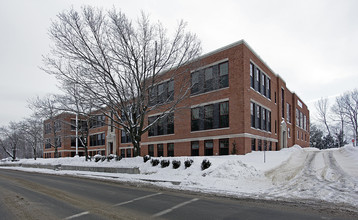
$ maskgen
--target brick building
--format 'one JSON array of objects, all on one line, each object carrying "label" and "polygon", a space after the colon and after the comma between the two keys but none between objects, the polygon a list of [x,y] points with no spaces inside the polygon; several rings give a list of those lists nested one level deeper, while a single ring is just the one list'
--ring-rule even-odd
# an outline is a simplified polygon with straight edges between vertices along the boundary
[{"label": "brick building", "polygon": [[[309,110],[301,99],[287,88],[284,80],[270,69],[266,64],[250,47],[245,41],[241,40],[200,57],[200,66],[173,80],[169,80],[166,73],[162,74],[161,81],[155,85],[155,96],[161,97],[178,92],[181,88],[179,81],[184,81],[179,77],[183,77],[191,81],[189,97],[180,103],[181,109],[161,120],[146,133],[142,136],[141,149],[141,155],[164,156],[183,156],[210,155],[245,154],[255,150],[277,150],[298,144],[303,147],[309,147]],[[125,157],[133,157],[133,148],[129,136],[121,130],[114,129],[110,122],[104,116],[98,115],[96,123],[92,124],[89,130],[88,147],[90,156],[99,153],[106,155],[113,153]],[[75,151],[68,136],[74,137],[74,130],[64,125],[58,135],[62,137],[60,152],[62,156],[73,156]],[[53,157],[53,148],[47,148],[45,143],[44,156]],[[151,123],[160,112],[155,112],[148,115],[146,122]],[[74,119],[74,115],[63,114],[63,121],[68,122]],[[45,138],[51,137],[52,133],[46,133],[46,127],[50,122],[45,120]],[[80,150],[81,155],[84,150]]]},{"label": "brick building", "polygon": [[[97,154],[105,155],[112,154],[116,154],[117,144],[117,137],[116,132],[110,121],[98,111],[98,114],[94,113],[90,120],[86,120],[84,117],[79,117],[78,121],[79,129],[79,138],[83,138],[84,142],[78,141],[78,152],[79,156],[84,156],[85,151],[81,144],[82,143],[86,143],[88,150],[88,155],[93,156]],[[69,113],[61,113],[52,119],[44,120],[44,137],[45,141],[44,146],[44,158],[49,158],[54,157],[55,150],[54,145],[58,146],[58,153],[59,157],[73,157],[76,153],[76,115]]]},{"label": "brick building", "polygon": [[[191,78],[191,96],[180,105],[188,107],[173,114],[168,118],[173,118],[160,123],[143,136],[141,146],[141,155],[166,156],[211,155],[221,155],[230,154],[236,151],[237,154],[245,154],[255,150],[277,150],[298,144],[303,147],[309,147],[309,110],[301,99],[287,88],[284,80],[270,69],[266,64],[250,47],[245,41],[241,40],[200,57],[200,67],[189,72],[184,77]],[[120,144],[120,151],[124,154],[123,146],[129,151],[130,144],[125,145]],[[178,90],[177,83],[173,81],[174,93]],[[154,114],[148,116],[149,123],[156,116]],[[170,88],[167,84],[164,88]]]}]

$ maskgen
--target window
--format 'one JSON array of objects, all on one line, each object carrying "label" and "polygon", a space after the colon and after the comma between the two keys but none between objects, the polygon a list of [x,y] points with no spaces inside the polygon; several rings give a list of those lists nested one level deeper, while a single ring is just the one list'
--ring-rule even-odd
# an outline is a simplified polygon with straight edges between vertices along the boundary
[{"label": "window", "polygon": [[219,104],[219,109],[220,107],[219,112],[220,113],[219,120],[219,126],[220,128],[229,127],[229,103],[227,102],[223,102]]},{"label": "window", "polygon": [[62,144],[61,141],[61,137],[59,136],[57,137],[55,137],[55,146],[56,148],[60,148]]},{"label": "window", "polygon": [[174,99],[174,80],[170,80],[168,83],[168,87],[167,98],[168,101],[173,101]]},{"label": "window", "polygon": [[297,131],[297,140],[299,140],[299,131]]},{"label": "window", "polygon": [[168,143],[167,146],[167,153],[168,157],[173,157],[174,155],[174,143]]},{"label": "window", "polygon": [[54,128],[55,132],[60,131],[62,126],[62,123],[59,121],[55,121],[54,124]]},{"label": "window", "polygon": [[228,73],[229,72],[228,69],[228,62],[226,62],[219,65],[219,76],[220,84],[220,88],[224,88],[229,86]]},{"label": "window", "polygon": [[158,85],[158,102],[159,104],[164,103],[166,99],[166,95],[164,89],[165,91],[165,84],[167,83],[162,83]]},{"label": "window", "polygon": [[[153,125],[149,128],[148,132],[148,136],[153,136],[155,135],[154,130],[155,132],[155,125]],[[156,117],[148,117],[148,125],[150,125],[155,121]]]},{"label": "window", "polygon": [[265,96],[266,96],[266,78],[265,74],[262,73],[261,76],[261,94]]},{"label": "window", "polygon": [[255,83],[254,79],[255,81],[254,70],[254,64],[252,63],[250,63],[250,79],[251,85],[250,83],[251,88],[255,89],[253,88],[255,88]]},{"label": "window", "polygon": [[199,141],[194,141],[192,142],[191,143],[191,156],[199,156]]},{"label": "window", "polygon": [[255,128],[255,105],[252,101],[250,104],[251,118],[251,127]]},{"label": "window", "polygon": [[198,131],[200,128],[200,108],[194,108],[192,109],[191,110],[191,130],[194,131]]},{"label": "window", "polygon": [[46,124],[45,125],[45,134],[47,134],[51,132],[51,125],[52,124],[48,123]]},{"label": "window", "polygon": [[256,123],[256,128],[261,129],[261,106],[257,105],[256,106],[256,121],[255,125]]},{"label": "window", "polygon": [[269,99],[271,99],[271,81],[269,77],[254,64],[252,63],[250,63],[250,85],[254,90],[258,92],[262,95]]},{"label": "window", "polygon": [[229,139],[220,139],[219,142],[219,154],[222,155],[228,155],[229,153]]},{"label": "window", "polygon": [[263,127],[262,125],[262,130],[267,130],[266,126],[267,126],[266,116],[267,112],[268,111],[264,108],[262,108],[262,123]]},{"label": "window", "polygon": [[271,132],[271,111],[267,110],[268,114],[267,115],[267,131]]},{"label": "window", "polygon": [[265,152],[267,149],[267,140],[264,140],[263,142],[264,146],[263,144],[264,150]]},{"label": "window", "polygon": [[129,148],[127,149],[126,150],[127,157],[132,157],[131,152],[132,154],[132,149]]},{"label": "window", "polygon": [[96,146],[105,145],[105,133],[102,133],[98,134],[90,135],[90,146]]},{"label": "window", "polygon": [[166,134],[174,134],[174,114],[172,113],[173,114],[169,114],[166,118],[167,126],[167,130]]},{"label": "window", "polygon": [[90,128],[92,128],[101,127],[105,125],[105,116],[103,115],[95,115],[97,116],[92,116],[90,119]]},{"label": "window", "polygon": [[270,140],[269,145],[269,146],[268,150],[271,151],[272,151],[272,142]]},{"label": "window", "polygon": [[212,129],[213,127],[213,105],[206,105],[208,106],[204,106],[204,127],[205,131],[207,129]]},{"label": "window", "polygon": [[200,91],[199,86],[199,71],[192,73],[191,76],[191,94],[195,94],[199,92]]},{"label": "window", "polygon": [[256,151],[256,139],[252,138],[251,141],[251,149],[252,151]]},{"label": "window", "polygon": [[191,109],[191,131],[195,131],[213,129],[228,127],[229,125],[229,103],[227,100],[226,102],[222,102],[194,108]]},{"label": "window", "polygon": [[[83,147],[83,144],[87,143],[85,142],[87,141],[83,140],[83,138],[79,137],[78,140],[78,145],[79,147]],[[75,147],[76,145],[76,137],[71,137],[71,147]]]},{"label": "window", "polygon": [[163,144],[157,144],[157,156],[159,157],[164,156],[163,149]]},{"label": "window", "polygon": [[153,157],[154,155],[154,146],[155,145],[151,144],[149,145],[148,146],[148,155]]},{"label": "window", "polygon": [[174,100],[174,81],[172,80],[168,80],[170,81],[163,82],[157,85],[153,85],[152,87],[148,89],[149,97],[148,103],[150,107],[156,104],[161,104],[166,103],[170,101]]},{"label": "window", "polygon": [[121,149],[121,157],[124,158],[125,156],[125,149]]},{"label": "window", "polygon": [[262,151],[262,141],[260,140],[258,140],[258,151]]},{"label": "window", "polygon": [[51,144],[50,139],[46,139],[45,145],[45,149],[51,148]]},{"label": "window", "polygon": [[277,104],[277,96],[276,92],[274,92],[274,96],[275,104]]},{"label": "window", "polygon": [[148,125],[153,124],[149,129],[148,132],[148,136],[156,136],[161,135],[174,134],[174,113],[170,113],[168,114],[162,118],[157,120],[157,121],[154,125],[153,122],[160,116],[156,116],[148,117]]},{"label": "window", "polygon": [[282,101],[281,99],[282,110],[281,115],[282,113],[282,118],[285,118],[284,113],[285,113],[285,109],[283,108],[285,108],[284,103],[284,90],[285,89],[281,88],[281,95]]},{"label": "window", "polygon": [[291,122],[291,105],[289,103],[285,103],[287,104],[287,111],[286,109],[287,113],[287,120],[290,124]]},{"label": "window", "polygon": [[290,138],[291,137],[290,128],[287,128],[288,134],[288,138]]},{"label": "window", "polygon": [[204,140],[204,145],[205,149],[204,154],[205,156],[209,156],[213,155],[213,141],[211,140],[206,140],[205,142]]},{"label": "window", "polygon": [[210,68],[205,69],[204,74],[204,87],[205,91],[209,91],[213,90],[213,71],[212,67],[208,67]]},{"label": "window", "polygon": [[222,88],[228,87],[229,82],[228,77],[229,72],[228,71],[228,63],[227,61],[222,63],[213,65],[204,69],[196,71],[191,74],[191,95],[193,95],[211,91],[216,90]]},{"label": "window", "polygon": [[277,134],[277,120],[275,120],[275,134]]},{"label": "window", "polygon": [[131,138],[129,134],[128,134],[123,130],[121,130],[121,143],[131,143]]},{"label": "window", "polygon": [[157,135],[164,135],[164,120],[166,119],[162,118],[158,120],[156,124],[157,126]]}]

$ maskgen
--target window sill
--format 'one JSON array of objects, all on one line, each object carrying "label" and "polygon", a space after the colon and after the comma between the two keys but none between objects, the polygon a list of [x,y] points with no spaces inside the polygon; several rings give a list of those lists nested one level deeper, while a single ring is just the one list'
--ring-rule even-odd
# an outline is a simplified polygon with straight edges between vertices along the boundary
[{"label": "window sill", "polygon": [[228,87],[230,86],[226,87],[210,91],[204,92],[205,93],[201,93],[190,95],[190,98],[196,97],[202,95],[209,94],[215,92],[221,91],[230,88]]},{"label": "window sill", "polygon": [[172,134],[160,135],[152,136],[148,136],[148,138],[152,138],[161,137],[174,136],[175,134],[176,133]]},{"label": "window sill", "polygon": [[196,131],[192,131],[189,133],[193,133],[208,132],[212,131],[225,130],[230,129],[230,127],[224,127],[226,128],[220,128],[212,129],[200,130]]}]

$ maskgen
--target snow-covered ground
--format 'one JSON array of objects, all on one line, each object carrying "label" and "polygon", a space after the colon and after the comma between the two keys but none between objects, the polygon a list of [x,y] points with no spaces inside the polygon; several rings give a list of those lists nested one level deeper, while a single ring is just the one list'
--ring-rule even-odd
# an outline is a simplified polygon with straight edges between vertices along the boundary
[{"label": "snow-covered ground", "polygon": [[[303,148],[295,146],[290,148],[274,152],[265,152],[266,160],[264,164],[264,152],[253,152],[246,155],[213,156],[209,157],[183,157],[159,158],[159,160],[168,159],[181,161],[181,166],[177,169],[173,169],[171,163],[169,167],[161,168],[160,164],[153,167],[149,161],[144,163],[142,157],[130,158],[125,158],[120,161],[101,162],[85,161],[83,157],[77,158],[39,159],[35,161],[31,159],[22,159],[18,163],[36,163],[58,165],[56,164],[83,166],[114,167],[139,167],[141,174],[124,174],[102,173],[79,171],[52,170],[17,167],[5,169],[16,169],[37,172],[85,176],[93,178],[106,179],[128,182],[144,182],[170,188],[227,195],[236,197],[268,199],[323,201],[335,203],[358,209],[358,148],[347,146],[338,149],[320,150],[313,148]],[[207,158],[211,163],[210,167],[202,172],[200,163]],[[191,167],[185,169],[184,162],[187,158],[194,161]]]}]

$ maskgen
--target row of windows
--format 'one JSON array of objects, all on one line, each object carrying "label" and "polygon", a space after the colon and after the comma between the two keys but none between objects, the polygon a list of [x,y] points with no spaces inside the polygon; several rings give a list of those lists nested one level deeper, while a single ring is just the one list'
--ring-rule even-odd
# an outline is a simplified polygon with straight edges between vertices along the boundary
[{"label": "row of windows", "polygon": [[102,133],[98,134],[90,135],[90,146],[94,146],[105,145],[105,133]]},{"label": "row of windows", "polygon": [[271,111],[263,107],[256,103],[252,102],[251,103],[250,107],[251,111],[251,127],[254,128],[266,131],[271,132]]},{"label": "row of windows", "polygon": [[218,64],[196,71],[191,74],[191,95],[199,94],[227,87],[229,86],[228,73],[229,75],[228,65],[228,61]]},{"label": "row of windows", "polygon": [[286,112],[287,110],[287,121],[288,123],[292,123],[291,120],[291,105],[289,103],[285,103],[287,104]]},{"label": "row of windows", "polygon": [[252,63],[250,63],[250,78],[251,82],[250,84],[253,89],[269,99],[271,99],[271,81],[269,77],[256,66]]},{"label": "row of windows", "polygon": [[[86,144],[86,138],[79,137],[78,140],[78,146],[81,147]],[[71,137],[71,147],[75,147],[76,145],[76,137]]]},{"label": "row of windows", "polygon": [[170,80],[151,87],[149,90],[149,106],[152,106],[156,104],[160,104],[175,100],[174,99],[174,81],[172,80]]},{"label": "row of windows", "polygon": [[90,128],[94,128],[101,127],[105,125],[105,116],[103,115],[95,115],[97,116],[92,116],[90,119]]},{"label": "row of windows", "polygon": [[225,102],[217,103],[194,108],[191,109],[191,131],[195,131],[212,129],[229,127],[229,103],[230,102],[226,101]]},{"label": "row of windows", "polygon": [[[86,131],[87,129],[87,121],[83,120],[78,120],[78,130]],[[76,130],[76,121],[75,119],[71,119],[71,130]]]},{"label": "row of windows", "polygon": [[[166,116],[160,119],[152,126],[150,128],[148,132],[148,136],[157,136],[161,135],[174,134],[174,113],[171,113]],[[151,116],[153,117],[148,117],[148,125],[152,124],[159,116]]]},{"label": "row of windows", "polygon": [[304,130],[307,130],[307,119],[306,115],[304,115],[297,107],[296,109],[296,125]]},{"label": "row of windows", "polygon": [[[251,150],[254,151],[272,151],[273,149],[272,142],[270,141],[257,139],[257,140],[253,138],[251,140]],[[276,143],[276,150],[277,148],[277,141]]]},{"label": "row of windows", "polygon": [[[170,157],[174,156],[174,143],[168,143],[166,147],[167,147],[167,154],[166,156]],[[164,153],[164,144],[157,144],[157,157],[165,156]],[[152,144],[150,145],[148,145],[148,155],[150,156],[154,156],[154,145]]]},{"label": "row of windows", "polygon": [[128,157],[132,157],[132,149],[130,148],[126,149],[121,149],[120,152],[122,158]]},{"label": "row of windows", "polygon": [[[229,139],[219,139],[219,155],[228,155],[229,153]],[[205,156],[209,156],[213,155],[213,149],[214,147],[213,140],[205,140],[204,143],[204,154]],[[191,156],[199,156],[199,141],[192,141],[191,144]]]}]

